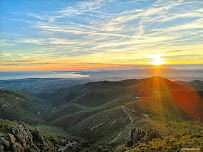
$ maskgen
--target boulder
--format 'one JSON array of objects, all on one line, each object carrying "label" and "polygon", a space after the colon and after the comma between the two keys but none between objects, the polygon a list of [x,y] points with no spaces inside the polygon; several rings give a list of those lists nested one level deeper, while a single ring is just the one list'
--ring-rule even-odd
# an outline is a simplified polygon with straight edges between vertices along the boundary
[{"label": "boulder", "polygon": [[4,137],[0,137],[0,145],[3,145],[7,150],[10,146],[10,144],[7,140],[6,141]]},{"label": "boulder", "polygon": [[43,136],[41,132],[37,129],[35,129],[32,134],[33,135],[33,139],[38,142],[43,143],[44,143]]},{"label": "boulder", "polygon": [[0,131],[0,137],[4,137],[6,135],[4,133]]},{"label": "boulder", "polygon": [[158,131],[158,130],[153,129],[149,129],[145,131],[143,130],[138,129],[140,128],[132,128],[131,130],[128,138],[126,144],[127,147],[130,147],[134,145],[135,146],[139,144],[139,142],[143,142],[150,141],[155,138],[159,138],[160,136],[159,132]]},{"label": "boulder", "polygon": [[12,148],[13,152],[24,152],[24,149],[20,143],[16,142],[12,145]]},{"label": "boulder", "polygon": [[13,127],[12,129],[12,133],[15,134],[16,134],[20,131],[19,130],[17,127]]},{"label": "boulder", "polygon": [[159,138],[160,136],[159,132],[157,131],[159,130],[155,130],[149,129],[151,130],[147,130],[147,132],[144,137],[143,140],[144,141],[150,141],[155,138]]},{"label": "boulder", "polygon": [[9,140],[10,144],[14,144],[16,140],[16,139],[13,134],[8,134],[9,138]]},{"label": "boulder", "polygon": [[24,126],[21,124],[20,123],[17,127],[19,130],[20,131],[24,130]]},{"label": "boulder", "polygon": [[21,130],[16,136],[19,142],[20,143],[21,143],[23,147],[26,147],[26,142],[28,142],[28,138],[27,133],[25,130]]}]

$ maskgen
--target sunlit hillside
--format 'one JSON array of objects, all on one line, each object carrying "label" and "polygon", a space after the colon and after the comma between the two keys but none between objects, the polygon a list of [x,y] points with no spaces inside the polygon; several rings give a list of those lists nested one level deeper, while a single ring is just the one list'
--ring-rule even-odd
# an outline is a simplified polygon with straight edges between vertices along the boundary
[{"label": "sunlit hillside", "polygon": [[[190,83],[184,82],[174,82],[161,77],[153,77],[144,79],[132,79],[121,81],[109,81],[93,82],[75,86],[68,88],[60,89],[54,93],[45,95],[40,99],[38,94],[34,97],[25,93],[1,90],[1,118],[12,120],[23,121],[33,126],[37,126],[43,130],[55,133],[64,131],[63,135],[66,135],[70,138],[76,139],[78,143],[76,147],[85,151],[97,151],[99,145],[101,152],[103,148],[107,151],[111,150],[122,151],[131,149],[138,150],[177,150],[182,146],[192,146],[193,144],[197,147],[201,148],[202,137],[199,133],[202,129],[203,114],[201,109],[203,108],[202,99],[202,90],[197,90],[203,87],[201,82],[198,86],[196,81]],[[133,128],[136,128],[147,133],[135,141],[131,141],[130,134]],[[82,145],[85,141],[86,145]]]},{"label": "sunlit hillside", "polygon": [[203,40],[203,0],[198,0],[0,0],[0,152],[176,152],[203,151]]}]

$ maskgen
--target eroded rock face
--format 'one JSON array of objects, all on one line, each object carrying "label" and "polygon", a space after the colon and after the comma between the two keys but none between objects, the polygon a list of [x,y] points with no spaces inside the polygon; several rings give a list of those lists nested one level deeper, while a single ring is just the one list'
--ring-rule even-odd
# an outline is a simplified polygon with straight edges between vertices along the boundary
[{"label": "eroded rock face", "polygon": [[[44,143],[44,141],[42,133],[38,130],[33,130],[29,128],[29,126],[23,123],[16,123],[4,120],[1,120],[3,123],[0,122],[0,152],[8,151],[17,152],[31,151],[30,152],[40,151],[40,149],[35,145],[39,143],[40,144]],[[36,138],[35,140],[33,137],[33,136]]]},{"label": "eroded rock face", "polygon": [[8,134],[10,143],[13,144],[15,143],[16,139],[13,134]]},{"label": "eroded rock face", "polygon": [[52,152],[56,152],[60,150],[60,145],[65,144],[66,146],[67,142],[67,138],[62,136],[58,136],[53,134],[49,134],[48,132],[44,133],[38,129],[33,129],[29,127],[30,126],[23,123],[14,122],[7,120],[0,119],[0,152],[43,152],[47,151]]},{"label": "eroded rock face", "polygon": [[13,152],[24,152],[24,149],[20,143],[16,142],[13,144],[12,143],[12,148]]},{"label": "eroded rock face", "polygon": [[[2,124],[0,124],[0,151],[9,151],[18,152],[22,152],[26,151],[24,149],[30,148],[31,150],[30,146],[34,145],[33,144],[32,138],[33,140],[32,132],[25,124],[19,123],[12,123],[9,121],[5,121],[6,123],[6,125]],[[9,124],[10,123],[12,124]]]},{"label": "eroded rock face", "polygon": [[154,138],[159,138],[160,136],[159,132],[158,131],[158,130],[151,129],[145,130],[147,131],[141,130],[138,128],[132,128],[130,132],[129,136],[127,140],[126,145],[127,146],[129,147],[138,145],[141,142],[145,142],[150,141]]}]

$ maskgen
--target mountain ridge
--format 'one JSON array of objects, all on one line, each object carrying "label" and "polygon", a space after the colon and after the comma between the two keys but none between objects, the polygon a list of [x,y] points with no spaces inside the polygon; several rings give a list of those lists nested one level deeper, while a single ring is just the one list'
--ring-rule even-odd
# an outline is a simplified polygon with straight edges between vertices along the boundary
[{"label": "mountain ridge", "polygon": [[[6,119],[22,121],[32,125],[47,129],[54,130],[62,129],[68,136],[80,137],[80,139],[84,140],[94,147],[99,145],[103,147],[108,147],[108,149],[115,148],[120,145],[125,143],[132,128],[138,128],[146,134],[145,140],[150,139],[147,134],[154,134],[146,129],[151,128],[160,135],[155,141],[159,141],[161,137],[170,136],[170,132],[166,129],[168,125],[176,123],[182,124],[185,128],[185,122],[192,123],[195,121],[202,121],[203,116],[201,110],[203,108],[201,92],[201,84],[197,85],[198,81],[188,83],[188,82],[181,83],[169,80],[159,76],[142,79],[131,79],[120,81],[107,81],[93,82],[82,84],[67,88],[63,88],[51,93],[43,94],[43,98],[39,99],[40,95],[33,96],[25,91],[21,92],[0,90],[0,112],[5,114],[0,116],[1,118]],[[7,108],[6,112],[2,106],[2,105],[7,103],[12,106]],[[11,117],[9,111],[12,111],[15,116],[24,116],[20,119],[19,117]],[[141,144],[133,143],[138,146],[146,142],[143,137],[143,141],[138,140]],[[86,149],[93,151],[89,146],[85,146]],[[25,105],[17,100],[24,101]],[[158,123],[163,123],[162,128]],[[12,107],[17,105],[17,109]],[[194,125],[199,127],[199,123]],[[25,104],[26,105],[30,105],[29,109]],[[125,146],[123,148],[128,149]]]}]

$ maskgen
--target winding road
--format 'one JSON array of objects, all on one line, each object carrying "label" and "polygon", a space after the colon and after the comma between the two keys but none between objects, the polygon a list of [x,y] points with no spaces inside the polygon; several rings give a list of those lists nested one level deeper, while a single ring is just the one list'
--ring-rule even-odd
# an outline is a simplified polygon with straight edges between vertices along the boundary
[{"label": "winding road", "polygon": [[134,118],[130,115],[129,111],[134,112],[136,111],[129,109],[124,106],[121,106],[121,108],[126,115],[127,115],[129,120],[130,120],[130,123],[124,128],[125,129],[121,131],[113,140],[108,143],[110,144],[116,142],[125,131],[131,126],[133,121],[134,121]]},{"label": "winding road", "polygon": [[[121,108],[126,115],[127,115],[129,120],[130,120],[130,123],[124,128],[125,129],[121,131],[113,140],[108,143],[110,144],[116,142],[120,137],[132,124],[135,119],[132,115],[132,113],[135,113],[136,115],[139,114],[135,111],[124,106],[124,105],[122,106],[121,107]],[[140,114],[143,116],[147,118],[148,118],[150,117],[146,114]]]}]

